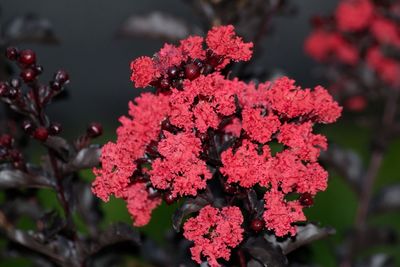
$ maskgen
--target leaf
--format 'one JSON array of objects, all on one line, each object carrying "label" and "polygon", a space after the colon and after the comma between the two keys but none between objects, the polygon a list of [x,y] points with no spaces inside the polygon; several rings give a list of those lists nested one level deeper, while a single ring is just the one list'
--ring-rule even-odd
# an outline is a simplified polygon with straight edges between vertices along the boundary
[{"label": "leaf", "polygon": [[72,195],[74,200],[74,206],[79,214],[82,218],[88,227],[91,233],[95,233],[97,231],[97,227],[100,222],[102,217],[102,213],[100,209],[100,202],[98,198],[92,193],[90,185],[86,183],[80,181],[73,184],[73,191]]},{"label": "leaf", "polygon": [[178,233],[180,230],[183,218],[190,214],[198,211],[209,203],[207,200],[199,195],[195,198],[191,198],[186,200],[181,207],[177,209],[173,216],[172,221],[173,227]]},{"label": "leaf", "polygon": [[9,42],[15,43],[26,42],[44,43],[51,44],[55,44],[59,42],[54,33],[53,28],[49,20],[46,19],[33,14],[28,14],[23,16],[19,16],[12,19],[5,25],[4,30],[4,38]]},{"label": "leaf", "polygon": [[10,227],[6,227],[6,234],[9,239],[19,244],[32,250],[47,256],[51,258],[62,266],[67,266],[76,267],[80,266],[79,261],[79,256],[76,250],[72,241],[68,240],[61,236],[57,236],[57,237],[51,240],[44,240],[44,236],[38,233],[24,231]]},{"label": "leaf", "polygon": [[86,169],[92,168],[99,165],[100,161],[99,159],[101,154],[101,148],[98,147],[100,146],[89,146],[91,147],[84,148],[80,150],[70,162],[65,167],[65,171],[69,172],[73,172],[81,170]]},{"label": "leaf", "polygon": [[376,195],[374,197],[371,202],[370,207],[370,212],[374,212],[379,213],[387,212],[400,211],[400,184],[391,184],[393,185],[386,186],[380,189]]},{"label": "leaf", "polygon": [[133,227],[124,223],[117,223],[112,225],[105,230],[100,233],[95,237],[98,239],[93,240],[89,250],[90,254],[94,254],[102,249],[115,244],[122,242],[130,241],[136,244],[136,245],[140,245],[141,243],[139,232],[133,229]]},{"label": "leaf", "polygon": [[27,173],[20,170],[10,169],[2,169],[0,172],[0,188],[55,188],[55,182],[43,175]]},{"label": "leaf", "polygon": [[243,247],[251,256],[262,264],[262,266],[269,267],[269,266],[280,267],[287,266],[288,262],[286,258],[283,254],[279,246],[276,246],[266,240],[262,237],[250,237],[243,246]]},{"label": "leaf", "polygon": [[297,233],[295,237],[289,238],[281,242],[277,241],[275,236],[271,235],[266,237],[268,241],[269,241],[280,246],[282,250],[284,255],[286,255],[302,246],[307,245],[313,242],[327,237],[336,233],[335,229],[328,227],[318,227],[317,225],[310,223],[303,226],[297,226]]},{"label": "leaf", "polygon": [[191,34],[191,29],[184,21],[169,14],[164,13],[157,11],[141,16],[139,15],[133,15],[124,21],[120,28],[118,32],[118,36],[126,38],[139,37],[145,37],[159,39],[164,39],[172,41],[183,39]]},{"label": "leaf", "polygon": [[350,150],[344,149],[337,145],[331,144],[327,151],[321,153],[321,161],[325,163],[329,166],[334,168],[337,172],[345,178],[347,182],[351,185],[355,192],[359,193],[361,190],[362,181],[365,171],[362,162],[361,158],[354,152]]},{"label": "leaf", "polygon": [[68,162],[74,153],[74,151],[72,147],[64,138],[56,136],[49,136],[45,143],[46,146],[54,151],[59,158],[65,162]]},{"label": "leaf", "polygon": [[393,258],[386,254],[382,253],[377,253],[379,254],[375,254],[360,262],[355,265],[357,267],[395,267],[395,260],[394,262]]}]

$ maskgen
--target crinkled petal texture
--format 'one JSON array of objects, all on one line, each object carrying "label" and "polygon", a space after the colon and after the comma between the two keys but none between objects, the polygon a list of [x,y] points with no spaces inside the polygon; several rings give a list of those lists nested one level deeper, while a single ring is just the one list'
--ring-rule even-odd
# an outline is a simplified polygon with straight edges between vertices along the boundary
[{"label": "crinkled petal texture", "polygon": [[266,223],[266,227],[271,230],[274,230],[275,234],[280,237],[288,234],[295,235],[296,233],[296,229],[293,223],[307,220],[302,210],[302,205],[297,201],[286,201],[282,192],[273,189],[266,193],[264,198],[265,202],[265,211],[263,216]]},{"label": "crinkled petal texture", "polygon": [[219,55],[224,56],[235,61],[247,61],[251,58],[252,54],[253,43],[244,43],[241,37],[236,36],[233,25],[229,25],[227,26],[223,26],[215,27],[209,31],[206,40],[207,44],[213,52]]},{"label": "crinkled petal texture", "polygon": [[280,123],[278,116],[271,113],[265,116],[266,111],[264,109],[255,107],[256,108],[249,108],[245,107],[242,112],[242,120],[243,128],[252,139],[261,143],[265,143],[271,140],[272,135],[279,129]]},{"label": "crinkled petal texture", "polygon": [[243,230],[241,226],[243,222],[243,217],[239,208],[234,206],[230,206],[218,209],[211,206],[207,206],[201,209],[197,217],[191,218],[184,224],[184,236],[189,240],[194,242],[194,246],[191,249],[193,260],[200,264],[201,262],[201,256],[206,257],[209,265],[212,267],[222,266],[216,261],[220,258],[227,260],[229,260],[232,248],[234,248],[239,245],[243,238]]},{"label": "crinkled petal texture", "polygon": [[[130,67],[132,72],[131,79],[135,87],[146,87],[150,85],[158,79],[168,76],[167,72],[170,67],[177,67],[196,59],[203,60],[207,59],[206,52],[209,50],[214,54],[220,57],[213,66],[220,70],[226,66],[231,61],[246,61],[250,59],[252,55],[252,50],[253,44],[243,42],[242,38],[237,36],[232,25],[215,27],[209,31],[205,43],[203,37],[197,36],[191,36],[186,39],[180,41],[179,45],[166,44],[152,58],[148,57],[140,57],[132,62]],[[208,46],[208,50],[204,48],[206,43]]]},{"label": "crinkled petal texture", "polygon": [[244,141],[242,145],[238,148],[236,152],[234,153],[232,148],[230,148],[221,154],[221,158],[223,165],[220,170],[223,175],[227,176],[227,183],[237,183],[241,186],[245,188],[249,188],[255,185],[260,182],[260,173],[265,167],[266,161],[271,157],[268,146],[265,146],[262,154],[258,154],[258,146],[248,141]]},{"label": "crinkled petal texture", "polygon": [[148,224],[151,218],[151,214],[154,209],[160,205],[162,201],[160,197],[154,197],[150,196],[145,183],[138,182],[130,185],[124,190],[123,197],[127,204],[128,211],[131,215],[134,222],[134,225],[139,227]]},{"label": "crinkled petal texture", "polygon": [[131,81],[134,83],[135,87],[145,87],[149,85],[154,79],[160,75],[160,74],[155,65],[153,61],[150,57],[143,56],[138,58],[131,62],[131,71],[132,69]]},{"label": "crinkled petal texture", "polygon": [[201,141],[191,133],[180,133],[176,135],[166,132],[164,132],[166,138],[159,142],[158,150],[162,157],[155,160],[152,165],[152,170],[149,171],[151,182],[157,189],[170,190],[174,197],[188,195],[195,196],[198,190],[204,189],[206,186],[206,181],[211,179],[212,175],[208,169],[206,163],[198,158],[201,148]]},{"label": "crinkled petal texture", "polygon": [[137,169],[135,161],[143,157],[147,146],[152,141],[157,139],[161,131],[160,124],[165,118],[169,110],[168,100],[166,96],[146,93],[135,99],[135,103],[129,103],[129,114],[132,118],[124,117],[119,118],[122,124],[117,130],[118,139],[116,143],[110,142],[103,147],[100,159],[102,167],[94,170],[96,178],[92,185],[92,192],[105,201],[108,201],[110,195],[114,195],[117,197],[123,197],[125,189],[129,186],[131,177]]},{"label": "crinkled petal texture", "polygon": [[302,124],[286,123],[280,127],[280,132],[278,136],[277,140],[283,144],[291,148],[293,152],[299,156],[302,160],[309,161],[315,161],[318,159],[321,149],[326,151],[327,147],[327,141],[325,136],[312,134],[312,126],[313,126],[311,122],[306,122]]}]

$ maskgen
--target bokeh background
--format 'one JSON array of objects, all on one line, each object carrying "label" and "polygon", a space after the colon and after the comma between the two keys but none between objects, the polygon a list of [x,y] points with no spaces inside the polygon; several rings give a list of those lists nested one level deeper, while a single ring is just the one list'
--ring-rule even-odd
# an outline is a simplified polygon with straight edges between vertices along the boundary
[{"label": "bokeh background", "polygon": [[[157,10],[170,13],[195,23],[197,18],[189,6],[180,0],[146,0],[120,0],[116,1],[102,0],[1,0],[0,4],[1,8],[1,20],[5,22],[13,17],[31,12],[49,19],[60,42],[58,45],[20,45],[21,48],[31,48],[36,50],[40,61],[45,67],[44,79],[51,77],[53,71],[61,68],[69,72],[71,81],[68,87],[69,98],[52,105],[49,110],[53,120],[61,122],[64,126],[66,136],[74,136],[84,131],[88,122],[97,121],[104,125],[105,133],[100,142],[115,138],[114,132],[118,124],[117,118],[127,112],[127,103],[144,90],[134,89],[129,79],[130,74],[129,65],[131,60],[141,55],[151,55],[163,45],[163,41],[139,38],[121,39],[116,36],[117,29],[126,18],[133,14],[143,14]],[[296,6],[297,12],[292,16],[274,17],[272,22],[274,30],[263,41],[263,55],[257,61],[271,71],[283,73],[293,78],[304,87],[326,83],[316,70],[316,64],[303,51],[303,41],[311,30],[309,21],[312,15],[331,13],[338,1],[334,0],[304,0],[291,2]],[[310,219],[336,228],[337,234],[330,239],[319,241],[312,245],[312,252],[309,256],[322,266],[335,266],[335,248],[343,239],[353,221],[357,203],[355,195],[341,177],[331,171],[328,191],[318,194],[314,206],[307,211]],[[370,140],[370,131],[355,126],[350,117],[321,130],[334,142],[345,147],[350,148],[363,155],[363,160],[367,163]],[[398,165],[400,158],[400,140],[392,144],[386,156],[375,188],[400,180],[400,173]],[[174,207],[163,207],[156,211],[152,221],[144,230],[161,242],[163,234],[171,225],[169,217]],[[107,216],[104,224],[116,221],[130,222],[129,216],[122,202],[114,199],[102,206]],[[372,224],[392,225],[400,230],[400,213],[374,217]],[[400,245],[376,248],[396,256],[400,250]],[[55,197],[43,191],[43,199],[52,209]],[[27,262],[11,261],[0,266],[26,266]],[[92,179],[91,173],[87,172],[86,179]],[[400,266],[399,256],[396,265]]]}]

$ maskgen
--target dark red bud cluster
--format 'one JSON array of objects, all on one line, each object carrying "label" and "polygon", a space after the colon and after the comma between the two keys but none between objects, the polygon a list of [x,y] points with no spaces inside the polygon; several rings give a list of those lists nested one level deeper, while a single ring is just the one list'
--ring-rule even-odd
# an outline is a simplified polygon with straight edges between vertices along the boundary
[{"label": "dark red bud cluster", "polygon": [[173,66],[168,69],[166,75],[157,80],[154,81],[150,84],[165,93],[171,88],[182,89],[182,83],[184,79],[193,80],[199,77],[201,74],[205,75],[210,74],[214,72],[216,67],[218,66],[223,62],[224,58],[215,54],[209,49],[206,54],[206,60],[196,59],[191,59],[183,63],[179,66]]},{"label": "dark red bud cluster", "polygon": [[0,162],[9,162],[17,169],[23,169],[25,168],[25,164],[22,153],[17,149],[14,147],[14,143],[15,143],[14,139],[11,135],[7,134],[4,134],[0,136]]}]

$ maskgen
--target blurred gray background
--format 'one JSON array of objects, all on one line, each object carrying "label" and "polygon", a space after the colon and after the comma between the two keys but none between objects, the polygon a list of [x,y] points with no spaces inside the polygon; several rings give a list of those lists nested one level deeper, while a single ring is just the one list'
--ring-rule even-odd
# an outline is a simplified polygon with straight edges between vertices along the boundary
[{"label": "blurred gray background", "polygon": [[[84,130],[88,121],[98,121],[104,124],[108,130],[118,125],[117,118],[127,112],[127,102],[144,90],[134,89],[129,79],[130,74],[129,65],[130,61],[140,55],[151,55],[162,46],[162,41],[137,38],[133,39],[118,39],[115,34],[118,28],[127,17],[133,14],[143,14],[157,10],[170,13],[184,18],[192,22],[196,17],[189,6],[180,0],[148,0],[144,1],[136,0],[120,0],[116,1],[98,0],[1,0],[2,18],[3,22],[15,16],[33,12],[49,19],[52,23],[56,34],[61,41],[60,46],[26,45],[21,47],[31,47],[37,51],[40,63],[45,67],[45,74],[41,77],[49,78],[55,70],[62,68],[70,72],[71,82],[68,88],[70,95],[69,99],[51,106],[49,110],[53,120],[61,122],[68,128],[70,133]],[[292,0],[298,11],[296,15],[289,17],[274,17],[272,23],[275,31],[264,39],[264,51],[259,63],[264,64],[270,70],[280,70],[292,77],[304,86],[312,86],[321,82],[312,71],[314,64],[303,52],[303,42],[310,30],[309,20],[312,15],[319,14],[327,14],[332,11],[337,1],[333,0],[304,0],[298,1]]]}]

